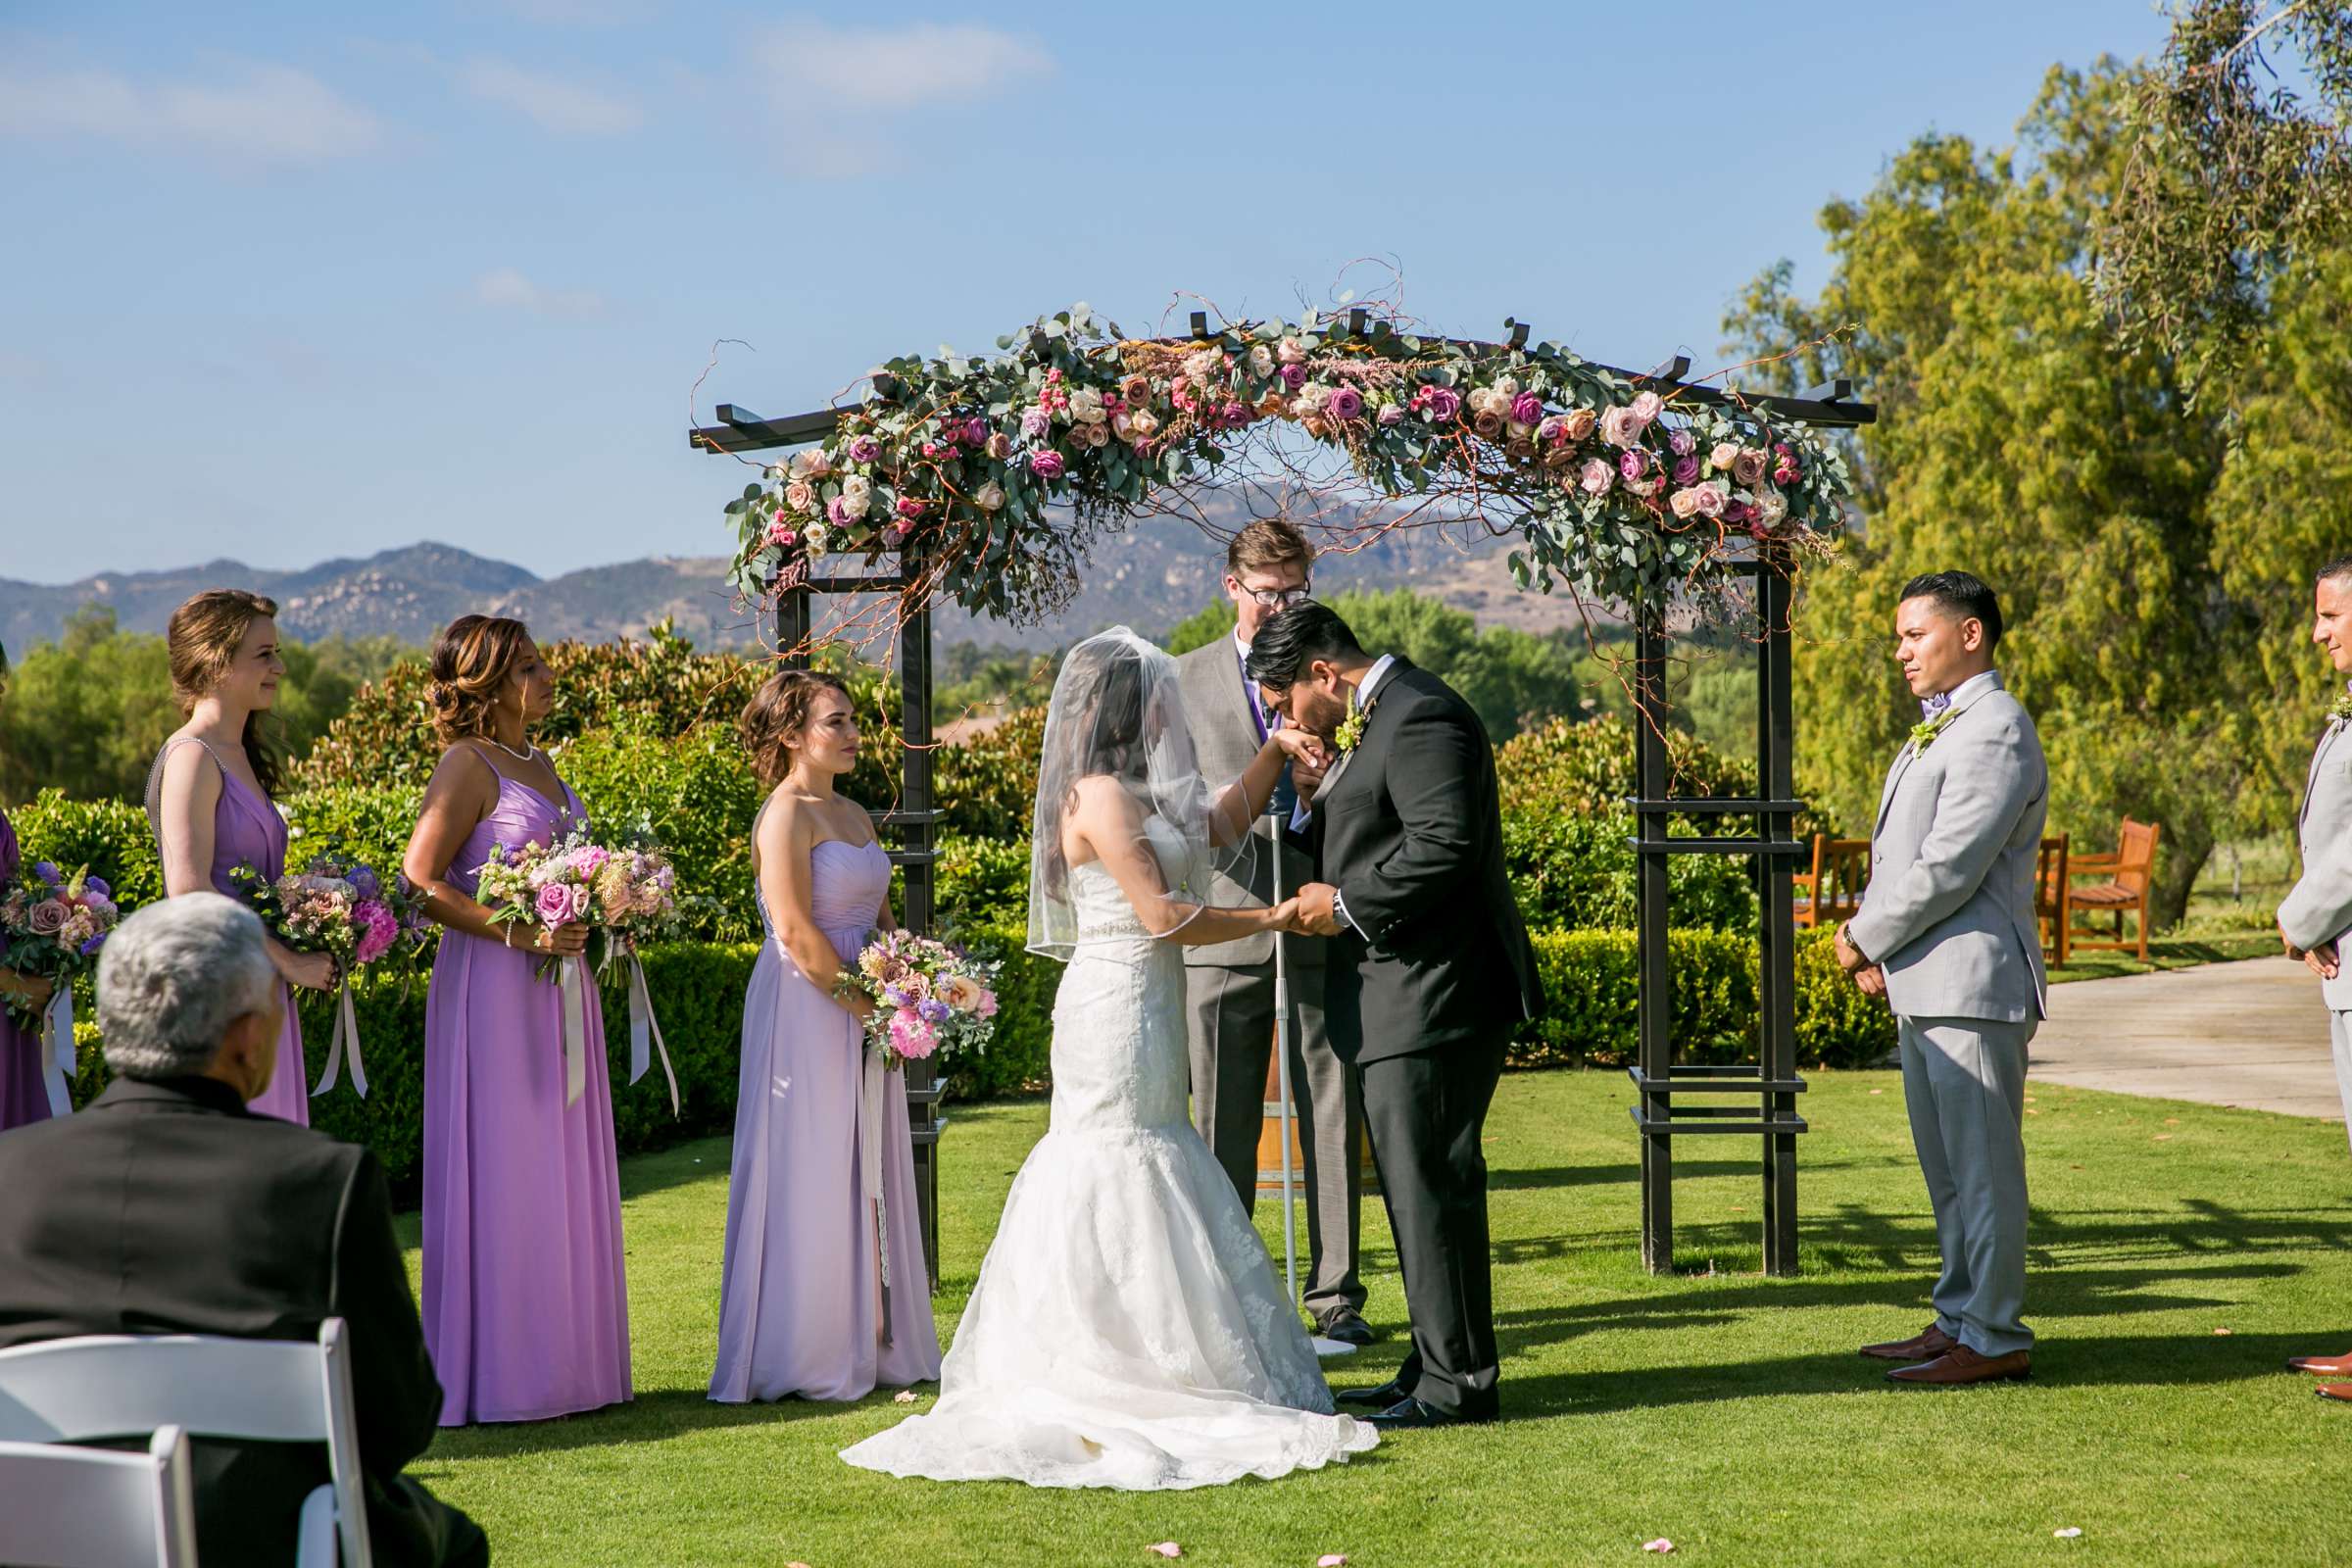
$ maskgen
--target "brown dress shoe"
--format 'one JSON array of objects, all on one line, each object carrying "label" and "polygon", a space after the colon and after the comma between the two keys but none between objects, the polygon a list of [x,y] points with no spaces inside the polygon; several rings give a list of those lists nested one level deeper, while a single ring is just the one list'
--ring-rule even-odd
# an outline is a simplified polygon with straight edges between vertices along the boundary
[{"label": "brown dress shoe", "polygon": [[2285,1366],[2291,1371],[2337,1377],[2352,1375],[2352,1351],[2344,1354],[2289,1357]]},{"label": "brown dress shoe", "polygon": [[1957,1345],[1937,1359],[1923,1364],[1898,1368],[1886,1374],[1890,1381],[1907,1386],[1953,1387],[1995,1381],[2030,1378],[2030,1351],[2020,1350],[1987,1359],[1964,1345]]},{"label": "brown dress shoe", "polygon": [[2352,1383],[2324,1383],[2315,1386],[2315,1393],[2322,1398],[2352,1402]]},{"label": "brown dress shoe", "polygon": [[1958,1342],[1940,1329],[1939,1325],[1932,1323],[1923,1333],[1908,1340],[1871,1345],[1861,1348],[1860,1353],[1866,1357],[1909,1363],[1928,1361],[1939,1357],[1955,1347]]}]

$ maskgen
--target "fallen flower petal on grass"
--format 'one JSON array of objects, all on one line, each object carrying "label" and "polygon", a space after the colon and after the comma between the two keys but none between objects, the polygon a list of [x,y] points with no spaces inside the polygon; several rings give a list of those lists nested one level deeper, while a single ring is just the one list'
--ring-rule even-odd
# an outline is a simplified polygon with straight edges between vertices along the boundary
[{"label": "fallen flower petal on grass", "polygon": [[2053,1534],[2057,1539],[2072,1539],[2081,1537],[2083,1533],[2080,1527],[2070,1527],[2056,1529]]},{"label": "fallen flower petal on grass", "polygon": [[1147,1549],[1163,1557],[1172,1559],[1182,1556],[1182,1549],[1173,1540],[1151,1544]]},{"label": "fallen flower petal on grass", "polygon": [[2218,1337],[2228,1337],[2232,1335],[2233,1331],[2227,1327],[2218,1327],[2213,1330],[2213,1334]]},{"label": "fallen flower petal on grass", "polygon": [[1661,1537],[1644,1544],[1642,1548],[1645,1552],[1664,1554],[1671,1553],[1676,1549],[1671,1540]]},{"label": "fallen flower petal on grass", "polygon": [[902,1390],[894,1396],[894,1402],[904,1404],[911,1404],[917,1401],[917,1395],[911,1390]]},{"label": "fallen flower petal on grass", "polygon": [[1344,1568],[1349,1559],[1345,1553],[1328,1553],[1318,1557],[1315,1568]]}]

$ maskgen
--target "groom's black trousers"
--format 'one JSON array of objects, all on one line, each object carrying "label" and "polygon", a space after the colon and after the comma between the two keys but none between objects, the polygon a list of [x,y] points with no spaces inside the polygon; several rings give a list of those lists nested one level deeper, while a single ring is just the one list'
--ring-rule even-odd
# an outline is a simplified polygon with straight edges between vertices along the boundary
[{"label": "groom's black trousers", "polygon": [[1502,1068],[1506,1037],[1499,1029],[1491,1041],[1467,1040],[1416,1054],[1382,1057],[1361,1064],[1364,1110],[1411,1316],[1413,1344],[1396,1381],[1415,1397],[1449,1414],[1476,1421],[1497,1415],[1498,1353],[1494,1333],[1483,1124]]}]

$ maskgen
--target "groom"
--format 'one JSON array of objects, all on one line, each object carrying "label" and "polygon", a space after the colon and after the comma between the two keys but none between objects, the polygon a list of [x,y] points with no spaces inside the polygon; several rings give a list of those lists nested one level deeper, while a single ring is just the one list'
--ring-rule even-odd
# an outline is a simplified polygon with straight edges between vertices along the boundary
[{"label": "groom", "polygon": [[1332,1047],[1360,1069],[1364,1109],[1412,1320],[1412,1348],[1391,1385],[1339,1395],[1344,1401],[1380,1407],[1371,1423],[1391,1429],[1490,1421],[1498,1414],[1498,1357],[1493,1327],[1482,1129],[1512,1028],[1543,1007],[1535,957],[1504,872],[1495,770],[1490,742],[1475,711],[1444,682],[1394,656],[1369,657],[1335,612],[1311,601],[1280,612],[1257,628],[1248,671],[1284,720],[1332,739],[1341,756],[1315,794],[1312,829],[1322,878],[1299,891],[1303,928],[1333,939],[1326,962],[1325,1016]]}]

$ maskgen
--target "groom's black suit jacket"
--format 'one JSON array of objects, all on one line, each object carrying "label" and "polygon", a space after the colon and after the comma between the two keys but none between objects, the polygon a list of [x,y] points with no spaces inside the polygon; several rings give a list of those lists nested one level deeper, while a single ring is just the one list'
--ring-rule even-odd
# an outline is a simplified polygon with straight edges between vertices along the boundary
[{"label": "groom's black suit jacket", "polygon": [[[144,1082],[119,1078],[82,1112],[0,1133],[0,1348],[75,1336],[189,1334],[313,1341],[328,1316],[345,1320],[373,1559],[388,1568],[486,1561],[480,1531],[400,1472],[432,1442],[442,1399],[396,1238],[386,1178],[372,1152],[248,1109],[230,1087],[205,1077]],[[268,1564],[293,1560],[297,1511],[310,1489],[328,1480],[324,1446],[203,1440],[194,1445],[198,1549],[204,1563]]]},{"label": "groom's black suit jacket", "polygon": [[1358,744],[1316,803],[1312,823],[1321,878],[1339,887],[1348,920],[1329,954],[1325,1004],[1330,1038],[1341,1055],[1361,1063],[1437,1050],[1467,1041],[1492,1041],[1544,1006],[1535,956],[1509,885],[1503,855],[1496,775],[1491,743],[1474,710],[1441,679],[1397,658],[1375,688]]}]

